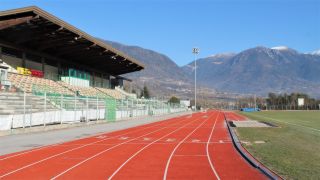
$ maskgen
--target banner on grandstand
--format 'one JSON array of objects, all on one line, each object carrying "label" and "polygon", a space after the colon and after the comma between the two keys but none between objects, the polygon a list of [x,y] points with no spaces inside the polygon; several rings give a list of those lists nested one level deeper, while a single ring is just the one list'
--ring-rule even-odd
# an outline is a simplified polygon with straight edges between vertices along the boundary
[{"label": "banner on grandstand", "polygon": [[19,74],[26,75],[31,76],[29,75],[36,77],[40,77],[41,79],[44,75],[42,71],[31,69],[21,67],[17,67],[17,71]]}]

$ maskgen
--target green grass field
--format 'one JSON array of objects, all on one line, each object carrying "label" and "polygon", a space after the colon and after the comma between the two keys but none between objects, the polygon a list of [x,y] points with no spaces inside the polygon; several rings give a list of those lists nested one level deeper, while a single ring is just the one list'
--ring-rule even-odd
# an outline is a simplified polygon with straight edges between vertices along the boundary
[{"label": "green grass field", "polygon": [[[246,113],[242,112],[240,113],[254,120],[258,120],[273,123],[279,127],[273,128],[236,128],[237,132],[241,141],[247,141],[252,144],[243,144],[243,146],[259,160],[268,167],[273,170],[286,179],[320,179],[320,111],[264,111],[262,112],[254,112]],[[254,143],[254,141],[265,141],[265,143],[259,144]]]}]

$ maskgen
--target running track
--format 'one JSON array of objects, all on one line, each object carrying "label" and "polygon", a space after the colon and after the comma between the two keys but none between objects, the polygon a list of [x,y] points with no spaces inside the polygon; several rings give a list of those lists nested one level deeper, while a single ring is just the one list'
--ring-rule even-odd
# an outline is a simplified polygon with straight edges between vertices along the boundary
[{"label": "running track", "polygon": [[163,121],[127,129],[99,135],[64,143],[44,147],[27,151],[0,156],[0,179],[266,179],[268,178],[244,160],[236,150],[233,145],[225,123],[223,112],[215,111],[210,111],[203,113],[198,113],[191,116],[183,116]]}]

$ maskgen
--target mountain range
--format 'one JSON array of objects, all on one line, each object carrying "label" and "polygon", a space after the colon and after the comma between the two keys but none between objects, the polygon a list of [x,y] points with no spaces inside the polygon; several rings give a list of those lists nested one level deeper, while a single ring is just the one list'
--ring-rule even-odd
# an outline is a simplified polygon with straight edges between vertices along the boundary
[{"label": "mountain range", "polygon": [[[217,92],[244,93],[244,94],[253,93],[263,96],[270,92],[280,93],[301,92],[307,93],[314,97],[320,97],[320,56],[319,51],[306,54],[284,46],[270,48],[259,46],[236,53],[223,53],[200,59],[197,60],[197,82],[203,93],[208,94],[213,94]],[[174,95],[186,98],[191,97],[193,93],[194,84],[194,61],[184,66],[180,67],[172,60],[165,55],[154,51],[136,46],[128,46],[116,42],[106,41],[105,42],[142,62],[147,67],[143,71],[127,74],[123,76],[133,79],[133,87],[141,87],[146,84],[154,96],[169,96]]]},{"label": "mountain range", "polygon": [[[295,50],[285,47],[265,48],[267,47],[256,47],[237,53],[218,54],[210,57],[199,59],[197,62],[198,82],[209,87],[215,88],[219,91],[224,91],[242,93],[255,93],[261,95],[265,95],[269,92],[283,93],[286,92],[305,92],[316,96],[320,96],[320,56],[318,55],[300,53]],[[190,70],[194,67],[194,62],[192,62],[187,65],[182,67],[186,73],[189,73],[189,77],[193,76],[193,71]]]},{"label": "mountain range", "polygon": [[136,46],[129,46],[125,45],[115,42],[109,41],[105,41],[105,43],[109,44],[115,48],[133,57],[141,62],[145,65],[145,69],[141,71],[128,74],[124,75],[124,77],[134,80],[131,84],[135,89],[142,89],[145,83],[151,92],[151,95],[161,97],[168,97],[174,95],[186,98],[192,93],[192,81],[189,76],[185,73],[183,69],[177,65],[175,62],[165,55],[152,50],[146,49]]}]

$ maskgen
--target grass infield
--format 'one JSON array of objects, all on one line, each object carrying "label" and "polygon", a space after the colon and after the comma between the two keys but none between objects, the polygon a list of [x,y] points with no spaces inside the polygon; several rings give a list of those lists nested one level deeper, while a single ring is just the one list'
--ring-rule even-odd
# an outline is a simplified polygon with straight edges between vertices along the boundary
[{"label": "grass infield", "polygon": [[[241,141],[245,141],[250,143],[243,143],[243,146],[259,160],[268,167],[273,170],[286,179],[319,179],[320,175],[320,111],[265,111],[261,112],[252,112],[248,113],[242,112],[240,113],[254,120],[269,122],[278,126],[275,128],[236,128],[237,133]],[[263,141],[266,143],[255,143],[256,142]]]}]

